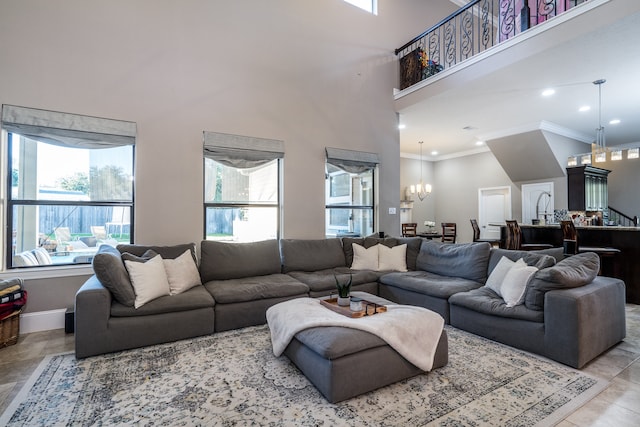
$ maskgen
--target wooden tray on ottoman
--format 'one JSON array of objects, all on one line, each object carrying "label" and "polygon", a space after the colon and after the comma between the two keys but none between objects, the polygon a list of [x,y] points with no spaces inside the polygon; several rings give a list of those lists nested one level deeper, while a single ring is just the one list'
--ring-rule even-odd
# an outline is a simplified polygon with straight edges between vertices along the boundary
[{"label": "wooden tray on ottoman", "polygon": [[352,311],[349,306],[339,306],[337,302],[337,298],[331,298],[326,299],[321,299],[320,301],[322,305],[334,311],[347,317],[354,318],[358,318],[363,317],[367,315],[371,315],[386,312],[388,308],[384,305],[376,304],[365,299],[362,299],[362,303],[364,308],[362,311]]}]

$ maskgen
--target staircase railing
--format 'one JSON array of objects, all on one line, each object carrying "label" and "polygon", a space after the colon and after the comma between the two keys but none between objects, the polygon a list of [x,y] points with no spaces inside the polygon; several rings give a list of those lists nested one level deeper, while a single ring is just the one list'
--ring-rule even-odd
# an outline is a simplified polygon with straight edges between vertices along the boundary
[{"label": "staircase railing", "polygon": [[400,60],[400,89],[405,89],[443,70],[482,52],[500,42],[504,41],[577,5],[588,0],[473,0],[395,51]]},{"label": "staircase railing", "polygon": [[617,225],[631,227],[636,227],[640,225],[638,221],[639,221],[637,216],[632,217],[625,214],[609,206],[608,208],[609,212],[608,217],[608,221],[613,223]]}]

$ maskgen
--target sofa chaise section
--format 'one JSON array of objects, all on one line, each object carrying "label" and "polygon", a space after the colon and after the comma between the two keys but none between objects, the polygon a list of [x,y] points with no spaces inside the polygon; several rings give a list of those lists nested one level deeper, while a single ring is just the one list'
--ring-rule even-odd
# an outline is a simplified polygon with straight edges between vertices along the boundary
[{"label": "sofa chaise section", "polygon": [[230,243],[211,241],[202,241],[200,271],[203,284],[216,302],[215,317],[215,331],[223,331],[266,323],[266,310],[273,305],[289,299],[308,296],[309,292],[308,286],[292,277],[281,273],[281,265],[279,247],[277,239],[258,242],[246,243]]},{"label": "sofa chaise section", "polygon": [[626,333],[625,316],[625,294],[624,283],[618,279],[596,276],[599,266],[598,256],[591,253],[580,254],[566,259],[555,265],[546,255],[531,253],[524,254],[513,251],[495,250],[490,266],[495,267],[497,256],[506,256],[516,260],[518,256],[524,256],[529,265],[537,265],[541,268],[527,285],[524,296],[524,303],[510,308],[494,290],[485,287],[452,295],[449,300],[451,326],[518,348],[545,356],[572,367],[579,368],[623,339]]}]

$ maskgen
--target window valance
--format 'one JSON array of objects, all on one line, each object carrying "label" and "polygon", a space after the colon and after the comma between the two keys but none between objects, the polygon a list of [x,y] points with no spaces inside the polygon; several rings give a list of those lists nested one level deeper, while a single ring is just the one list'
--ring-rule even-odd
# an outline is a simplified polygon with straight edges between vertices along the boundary
[{"label": "window valance", "polygon": [[137,130],[137,126],[135,122],[101,118],[89,116],[51,111],[10,105],[2,105],[2,127],[7,131],[40,141],[60,146],[92,149],[105,148],[111,148],[117,146],[134,145]]},{"label": "window valance", "polygon": [[326,147],[327,164],[328,163],[346,172],[353,173],[362,173],[370,169],[374,169],[379,162],[379,158],[377,153],[372,153],[342,149]]},{"label": "window valance", "polygon": [[284,141],[261,138],[205,131],[204,134],[204,156],[223,164],[223,165],[242,169],[257,167],[277,159],[284,157]]}]

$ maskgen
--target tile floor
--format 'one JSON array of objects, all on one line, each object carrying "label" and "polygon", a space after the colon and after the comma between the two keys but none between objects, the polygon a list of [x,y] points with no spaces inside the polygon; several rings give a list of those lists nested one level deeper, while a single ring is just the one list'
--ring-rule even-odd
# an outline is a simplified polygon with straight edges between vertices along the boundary
[{"label": "tile floor", "polygon": [[[587,365],[583,371],[610,381],[610,386],[585,405],[559,423],[558,427],[591,426],[613,426],[620,427],[640,425],[640,305],[630,305],[626,306],[627,336],[625,340]],[[74,351],[74,338],[72,334],[65,334],[63,330],[53,330],[22,335],[16,345],[0,349],[0,414],[4,411],[45,355]]]}]

